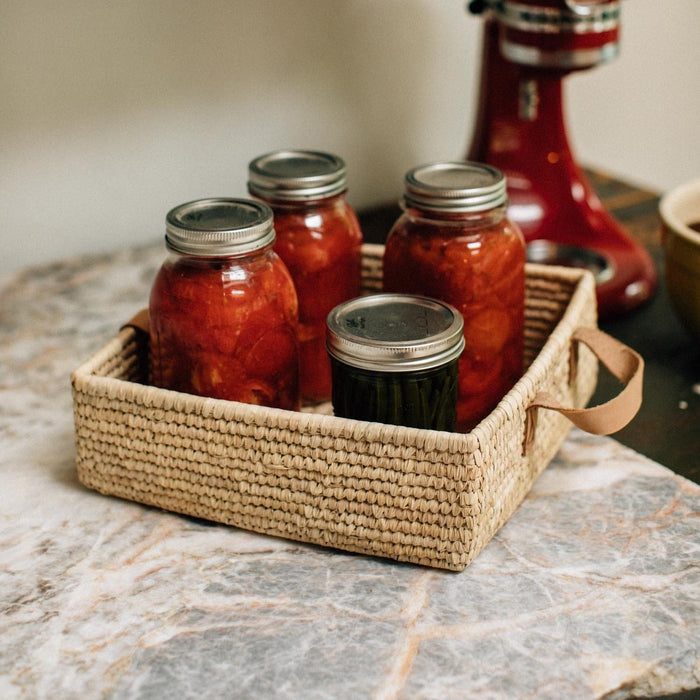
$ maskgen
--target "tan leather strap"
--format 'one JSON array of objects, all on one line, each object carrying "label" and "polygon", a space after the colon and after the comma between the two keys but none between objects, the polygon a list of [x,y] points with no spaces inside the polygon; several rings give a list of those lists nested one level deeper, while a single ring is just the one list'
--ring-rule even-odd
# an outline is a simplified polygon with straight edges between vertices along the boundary
[{"label": "tan leather strap", "polygon": [[149,309],[142,309],[127,322],[123,324],[120,330],[127,328],[133,328],[144,333],[148,334],[150,330]]},{"label": "tan leather strap", "polygon": [[[624,386],[618,395],[603,404],[589,408],[581,409],[564,407],[549,392],[540,392],[536,394],[526,412],[525,436],[523,446],[524,455],[534,440],[538,407],[557,411],[567,417],[578,427],[593,434],[606,435],[618,431],[632,420],[641,406],[644,362],[639,354],[619,341],[596,328],[579,328],[572,334],[572,343],[583,342]],[[577,354],[572,351],[572,360]]]}]

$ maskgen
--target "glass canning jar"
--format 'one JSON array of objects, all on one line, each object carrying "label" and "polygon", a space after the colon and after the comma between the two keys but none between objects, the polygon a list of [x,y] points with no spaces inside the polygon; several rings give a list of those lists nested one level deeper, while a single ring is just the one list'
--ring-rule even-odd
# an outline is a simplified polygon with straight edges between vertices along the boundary
[{"label": "glass canning jar", "polygon": [[332,367],[332,400],[335,416],[427,429],[454,431],[456,427],[456,413],[458,361],[464,345],[462,318],[454,308],[445,303],[419,296],[398,294],[376,294],[350,300],[333,309],[328,317],[327,345]]},{"label": "glass canning jar", "polygon": [[406,174],[402,214],[391,229],[386,244],[383,263],[383,283],[385,291],[424,295],[445,301],[458,309],[464,320],[465,347],[459,365],[458,429],[468,431],[488,415],[521,375],[523,368],[525,274],[525,244],[521,230],[506,217],[506,181],[502,172],[490,166],[467,162],[426,164],[413,169]]},{"label": "glass canning jar", "polygon": [[342,159],[332,154],[313,151],[283,150],[258,157],[249,164],[249,192],[269,204],[273,210],[276,239],[274,249],[286,264],[294,281],[299,303],[300,383],[302,397],[309,402],[327,401],[331,394],[331,377],[329,360],[325,348],[325,326],[327,314],[337,305],[360,294],[362,234],[355,212],[346,200],[346,166]]},{"label": "glass canning jar", "polygon": [[274,236],[272,211],[264,203],[242,199],[217,198],[194,201],[172,209],[166,216],[166,243],[169,254],[156,276],[150,295],[150,352],[151,380],[156,386],[194,394],[294,410],[300,407],[298,377],[297,298],[289,272],[273,250]]}]

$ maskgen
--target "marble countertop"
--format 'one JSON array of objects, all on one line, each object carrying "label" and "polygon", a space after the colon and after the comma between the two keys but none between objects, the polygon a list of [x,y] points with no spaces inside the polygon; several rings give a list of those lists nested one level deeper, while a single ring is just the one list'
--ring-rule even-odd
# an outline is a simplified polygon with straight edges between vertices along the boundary
[{"label": "marble countertop", "polygon": [[0,283],[0,611],[0,698],[85,698],[275,698],[624,698],[660,695],[700,687],[700,487],[608,438],[593,437],[574,430],[519,510],[466,571],[456,574],[307,546],[191,519],[93,493],[77,482],[69,374],[114,334],[121,323],[145,305],[151,280],[165,253],[161,244],[108,256],[71,260],[6,276]]}]

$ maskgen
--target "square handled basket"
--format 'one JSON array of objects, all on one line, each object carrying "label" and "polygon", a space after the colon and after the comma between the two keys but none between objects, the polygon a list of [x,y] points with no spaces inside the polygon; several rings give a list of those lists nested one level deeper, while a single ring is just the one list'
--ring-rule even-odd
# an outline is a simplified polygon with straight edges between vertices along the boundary
[{"label": "square handled basket", "polygon": [[[598,359],[588,348],[572,339],[577,328],[596,328],[595,285],[591,274],[583,270],[527,265],[525,373],[487,418],[467,435],[350,420],[332,416],[330,404],[294,412],[190,395],[147,386],[148,336],[129,326],[72,374],[78,476],[83,485],[109,495],[266,534],[450,570],[464,570],[513,513],[561,445],[572,423],[557,411],[538,411],[537,427],[531,419],[533,399],[543,391],[569,407],[584,408],[597,382]],[[382,245],[363,246],[363,293],[381,291]]]}]

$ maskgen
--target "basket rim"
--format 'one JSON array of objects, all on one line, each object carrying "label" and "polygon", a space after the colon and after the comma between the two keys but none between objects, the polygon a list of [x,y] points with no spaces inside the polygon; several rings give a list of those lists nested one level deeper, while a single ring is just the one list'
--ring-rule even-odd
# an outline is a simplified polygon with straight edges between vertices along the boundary
[{"label": "basket rim", "polygon": [[[526,263],[527,278],[565,282],[573,286],[568,304],[542,347],[521,377],[487,417],[468,433],[456,433],[355,420],[324,414],[273,408],[220,399],[198,396],[160,388],[123,379],[95,375],[97,368],[131,342],[135,341],[139,331],[129,327],[125,328],[71,373],[71,382],[74,393],[135,403],[148,408],[180,411],[195,419],[258,425],[267,429],[300,431],[306,434],[353,440],[385,442],[394,445],[408,445],[428,451],[434,450],[452,453],[470,453],[490,440],[490,436],[519,411],[523,413],[535,395],[537,383],[546,375],[552,359],[568,346],[582,312],[595,290],[594,277],[588,270],[530,263]],[[376,256],[381,254],[384,246],[377,244],[363,244],[363,252]]]}]

